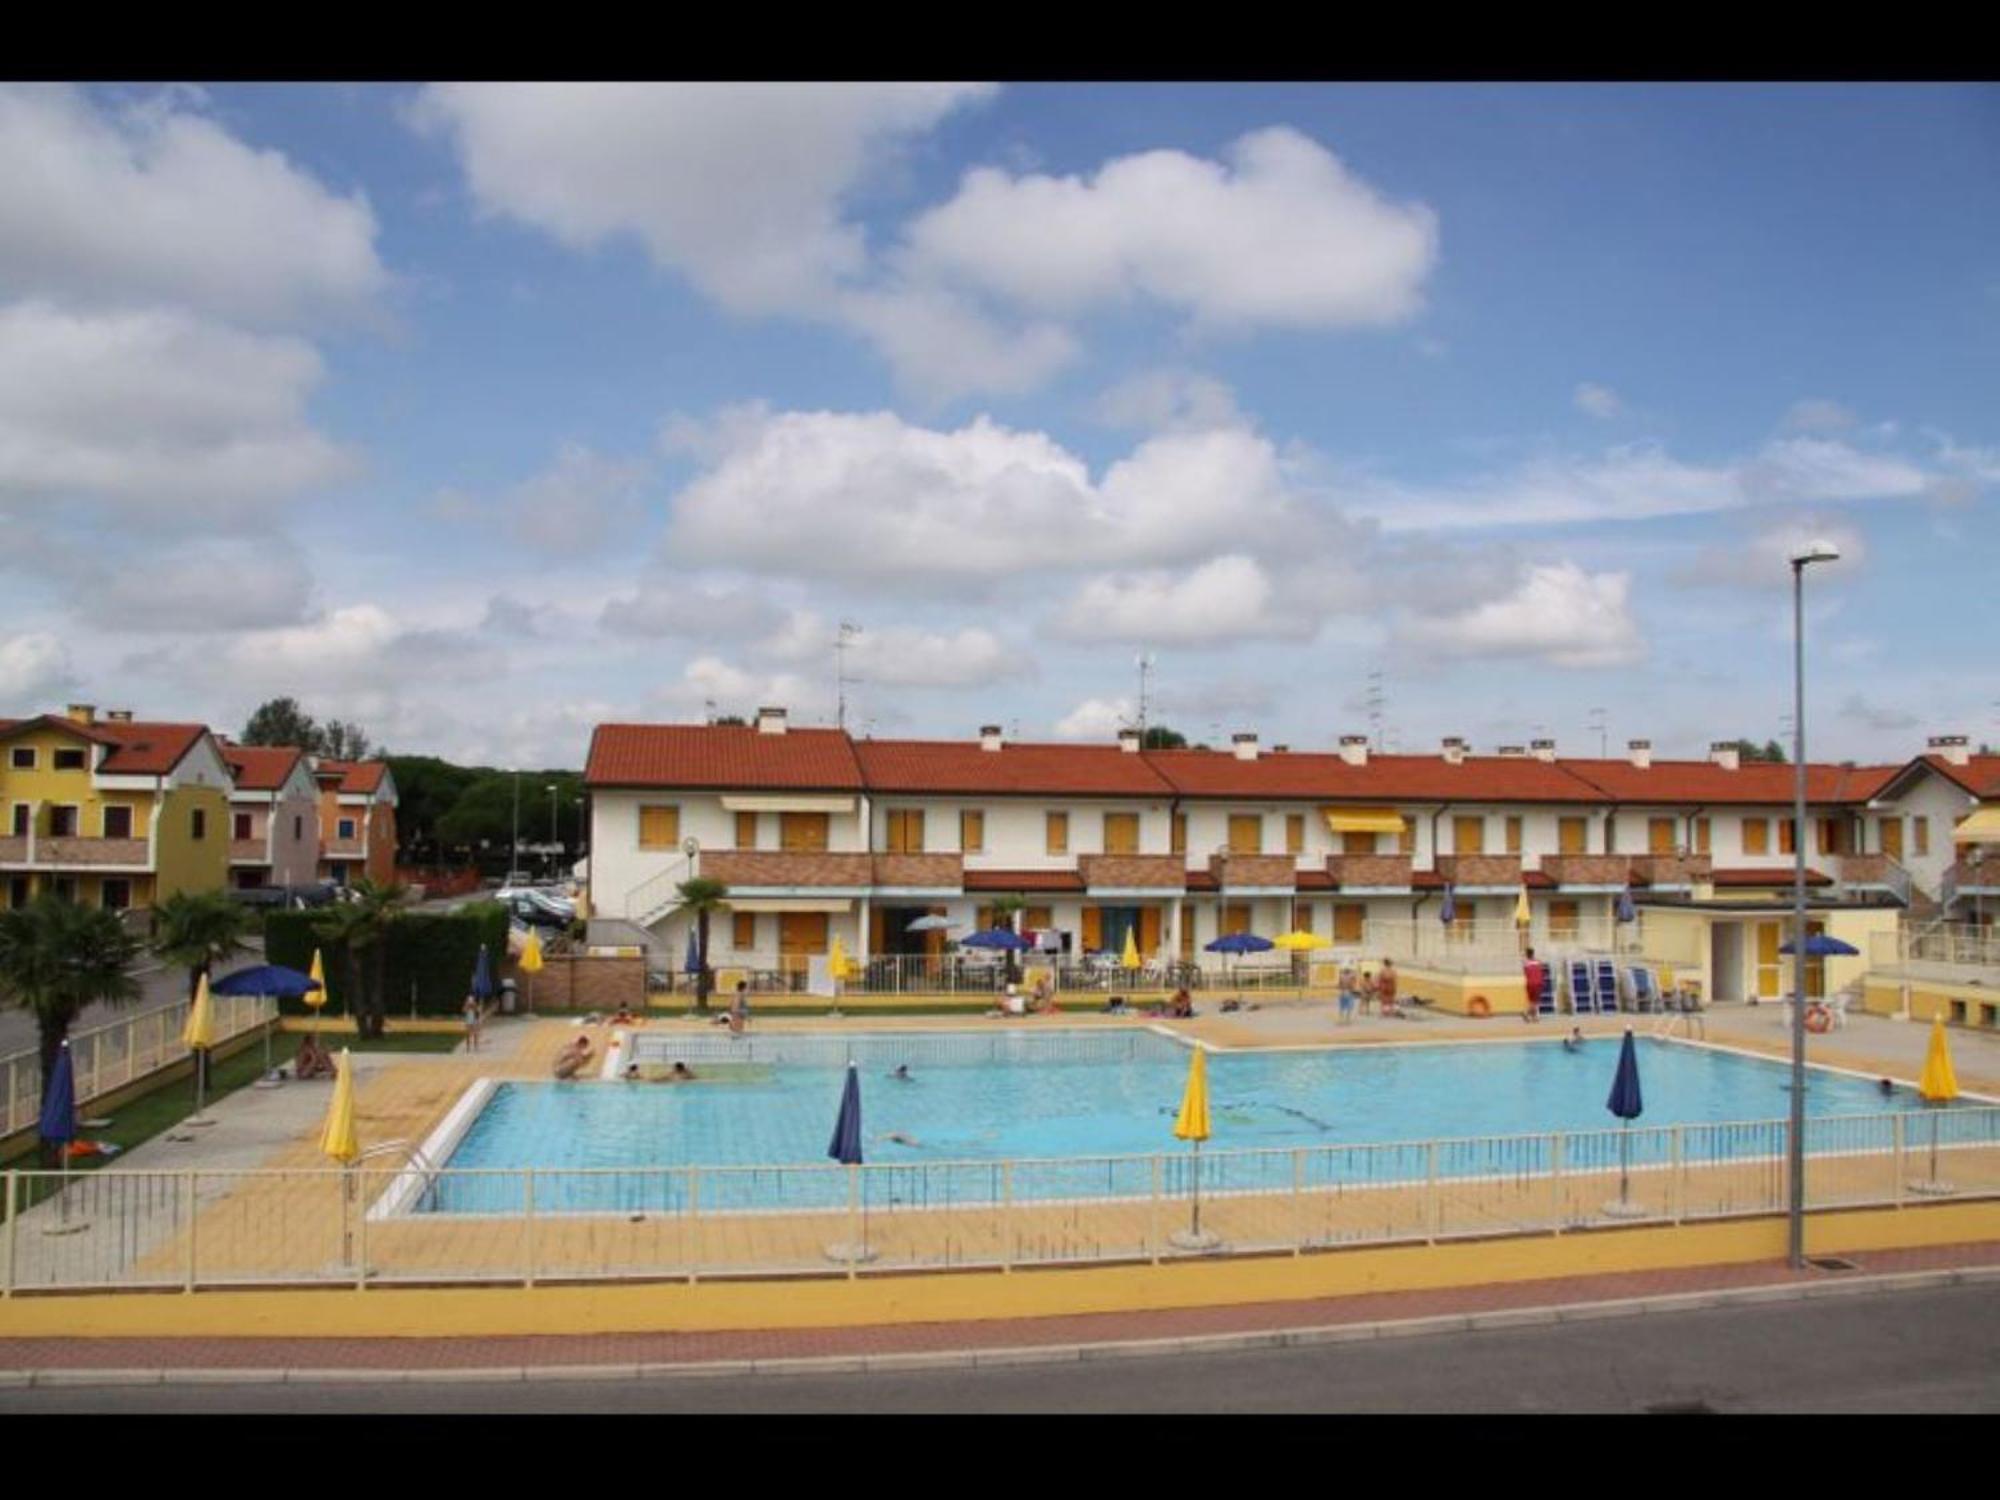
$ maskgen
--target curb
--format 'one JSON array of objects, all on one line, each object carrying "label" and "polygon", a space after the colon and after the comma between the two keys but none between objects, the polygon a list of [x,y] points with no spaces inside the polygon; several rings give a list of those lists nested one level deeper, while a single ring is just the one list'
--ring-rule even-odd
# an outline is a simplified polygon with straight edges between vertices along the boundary
[{"label": "curb", "polygon": [[1510,1329],[1868,1294],[1929,1290],[2000,1282],[2000,1265],[1861,1276],[1832,1282],[1782,1283],[1586,1303],[1301,1328],[1092,1343],[854,1356],[778,1357],[685,1363],[623,1363],[404,1369],[314,1368],[0,1369],[0,1390],[54,1387],[158,1385],[515,1383],[533,1380],[572,1382],[855,1374],[998,1367],[1254,1351]]}]

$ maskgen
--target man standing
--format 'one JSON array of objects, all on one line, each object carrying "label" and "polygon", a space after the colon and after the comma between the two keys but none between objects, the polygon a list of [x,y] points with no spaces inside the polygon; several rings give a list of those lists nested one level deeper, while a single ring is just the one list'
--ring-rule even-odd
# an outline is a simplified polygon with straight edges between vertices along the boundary
[{"label": "man standing", "polygon": [[1537,959],[1533,948],[1526,948],[1524,963],[1524,979],[1527,995],[1527,1002],[1524,1014],[1524,1021],[1531,1024],[1538,1023],[1540,1001],[1548,976],[1547,966]]}]

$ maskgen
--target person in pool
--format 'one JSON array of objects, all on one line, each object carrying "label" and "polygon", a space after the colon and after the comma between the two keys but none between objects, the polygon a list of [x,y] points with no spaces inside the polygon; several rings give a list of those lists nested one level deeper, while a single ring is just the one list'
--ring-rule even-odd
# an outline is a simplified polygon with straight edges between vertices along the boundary
[{"label": "person in pool", "polygon": [[1584,1042],[1584,1037],[1579,1027],[1573,1027],[1571,1034],[1563,1040],[1562,1045],[1566,1051],[1575,1052],[1580,1050]]},{"label": "person in pool", "polygon": [[1880,1093],[1885,1097],[1893,1096],[1895,1085],[1891,1079],[1884,1077],[1879,1080],[1878,1085]]},{"label": "person in pool", "polygon": [[899,1064],[888,1076],[892,1079],[898,1081],[914,1081],[907,1064]]}]

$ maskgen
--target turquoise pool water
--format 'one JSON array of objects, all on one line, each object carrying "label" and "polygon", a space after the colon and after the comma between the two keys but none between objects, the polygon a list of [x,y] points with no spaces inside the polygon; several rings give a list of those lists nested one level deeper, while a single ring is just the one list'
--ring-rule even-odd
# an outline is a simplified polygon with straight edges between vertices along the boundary
[{"label": "turquoise pool water", "polygon": [[[875,1035],[802,1046],[803,1058],[771,1045],[757,1067],[692,1058],[698,1081],[680,1084],[601,1082],[500,1085],[446,1162],[450,1168],[547,1169],[536,1190],[538,1210],[675,1209],[691,1192],[685,1168],[760,1168],[701,1173],[704,1208],[755,1208],[844,1201],[844,1175],[825,1156],[850,1051],[862,1074],[864,1148],[869,1165],[910,1168],[909,1179],[956,1202],[998,1195],[994,1162],[1184,1152],[1171,1127],[1187,1073],[1187,1051],[1168,1039],[1145,1033],[1099,1044],[1008,1042],[1004,1055],[958,1055],[937,1039]],[[1226,1159],[1231,1151],[1307,1147],[1314,1180],[1389,1180],[1423,1173],[1422,1148],[1357,1150],[1357,1144],[1536,1135],[1542,1140],[1446,1149],[1443,1172],[1536,1171],[1546,1166],[1547,1132],[1608,1132],[1619,1123],[1605,1111],[1619,1044],[1605,1038],[1570,1052],[1552,1043],[1378,1047],[1212,1055],[1209,1064],[1213,1138],[1206,1144],[1220,1188],[1292,1180],[1292,1149]],[[1784,1065],[1675,1043],[1641,1040],[1642,1127],[1780,1120],[1790,1105]],[[1016,1165],[1016,1195],[1071,1197],[1151,1191],[1151,1163]],[[1875,1115],[1923,1108],[1911,1090],[1885,1096],[1869,1081],[1814,1069],[1807,1088],[1809,1116]],[[444,1178],[417,1207],[442,1212],[518,1212],[519,1178]],[[1721,1157],[1770,1152],[1770,1131],[1702,1132],[1700,1150]],[[1665,1157],[1664,1137],[1640,1132],[1633,1162]],[[1814,1149],[1857,1149],[1852,1129],[1810,1145]],[[619,1169],[593,1178],[563,1169]],[[912,1082],[888,1076],[908,1061]]]}]

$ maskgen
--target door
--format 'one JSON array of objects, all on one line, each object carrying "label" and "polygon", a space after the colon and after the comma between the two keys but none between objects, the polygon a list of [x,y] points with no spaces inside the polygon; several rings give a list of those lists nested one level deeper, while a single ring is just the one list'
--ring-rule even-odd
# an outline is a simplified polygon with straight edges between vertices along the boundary
[{"label": "door", "polygon": [[1549,937],[1552,942],[1577,942],[1580,926],[1580,903],[1574,900],[1551,900],[1548,906],[1548,927]]},{"label": "door", "polygon": [[1222,909],[1220,935],[1242,934],[1251,932],[1251,906],[1247,903],[1231,903]]},{"label": "door", "polygon": [[1141,909],[1140,920],[1139,949],[1142,961],[1151,962],[1159,951],[1162,939],[1162,913],[1159,907],[1150,906]]},{"label": "door", "polygon": [[1756,925],[1756,979],[1754,993],[1760,999],[1776,999],[1783,994],[1783,957],[1779,951],[1783,938],[1783,923],[1778,921],[1758,921]]},{"label": "door", "polygon": [[1376,854],[1377,846],[1377,834],[1349,831],[1342,834],[1342,854],[1350,856],[1364,856]]},{"label": "door", "polygon": [[784,969],[803,971],[810,956],[827,953],[829,945],[829,916],[825,913],[788,913],[780,913],[780,941],[781,965]]},{"label": "door", "polygon": [[1333,913],[1333,939],[1338,946],[1358,946],[1365,941],[1365,905],[1357,903],[1343,903],[1335,906]]},{"label": "door", "polygon": [[1232,854],[1245,855],[1261,855],[1263,818],[1259,815],[1230,815],[1228,819],[1228,845]]},{"label": "door", "polygon": [[1103,846],[1105,855],[1136,855],[1139,851],[1139,816],[1135,813],[1105,813],[1103,821]]},{"label": "door", "polygon": [[1654,855],[1672,856],[1676,851],[1676,821],[1670,817],[1648,819],[1648,853]]},{"label": "door", "polygon": [[[781,849],[786,852],[824,852],[828,849],[830,815],[825,813],[810,813],[789,812],[781,814]],[[825,914],[817,914],[823,928]]]},{"label": "door", "polygon": [[1454,854],[1462,856],[1484,854],[1485,817],[1457,817],[1453,820]]},{"label": "door", "polygon": [[1587,819],[1582,817],[1565,817],[1560,818],[1558,823],[1559,853],[1563,855],[1584,855],[1587,851]]}]

